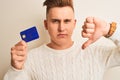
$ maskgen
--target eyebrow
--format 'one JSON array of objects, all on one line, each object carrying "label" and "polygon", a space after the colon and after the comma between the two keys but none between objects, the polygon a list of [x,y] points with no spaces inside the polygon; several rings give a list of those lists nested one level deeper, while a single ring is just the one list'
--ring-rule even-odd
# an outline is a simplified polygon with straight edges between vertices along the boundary
[{"label": "eyebrow", "polygon": [[71,21],[73,19],[66,19],[63,21]]},{"label": "eyebrow", "polygon": [[[59,19],[58,19],[55,18],[50,20],[54,21],[60,21],[60,19]],[[64,21],[71,21],[73,19],[64,19]]]},{"label": "eyebrow", "polygon": [[56,18],[50,20],[53,20],[51,21],[57,20],[55,21],[60,21],[60,19],[54,19]]}]

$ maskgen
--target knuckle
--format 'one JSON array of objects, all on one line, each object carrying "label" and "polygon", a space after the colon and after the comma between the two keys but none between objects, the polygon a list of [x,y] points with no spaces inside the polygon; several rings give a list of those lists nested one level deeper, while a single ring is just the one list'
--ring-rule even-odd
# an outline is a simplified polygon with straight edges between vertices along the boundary
[{"label": "knuckle", "polygon": [[23,51],[19,51],[19,53],[17,53],[17,56],[25,56],[25,52]]},{"label": "knuckle", "polygon": [[11,58],[13,61],[17,60],[17,56],[16,55],[12,55]]},{"label": "knuckle", "polygon": [[14,55],[16,52],[16,50],[11,50],[11,55]]},{"label": "knuckle", "polygon": [[14,50],[15,47],[13,47],[12,46],[11,51]]},{"label": "knuckle", "polygon": [[82,32],[82,37],[85,37],[86,35],[86,33]]}]

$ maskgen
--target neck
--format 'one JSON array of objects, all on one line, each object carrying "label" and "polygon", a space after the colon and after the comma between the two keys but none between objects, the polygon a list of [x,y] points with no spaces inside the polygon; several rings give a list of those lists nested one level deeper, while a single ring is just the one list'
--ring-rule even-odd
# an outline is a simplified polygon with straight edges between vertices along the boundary
[{"label": "neck", "polygon": [[70,42],[62,43],[58,43],[52,42],[46,45],[49,47],[57,50],[61,50],[69,48],[73,45],[73,41],[68,41]]}]

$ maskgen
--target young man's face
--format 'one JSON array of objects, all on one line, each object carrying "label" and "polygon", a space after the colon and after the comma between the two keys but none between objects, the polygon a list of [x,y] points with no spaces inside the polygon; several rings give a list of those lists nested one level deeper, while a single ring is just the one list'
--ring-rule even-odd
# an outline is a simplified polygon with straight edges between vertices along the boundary
[{"label": "young man's face", "polygon": [[71,41],[71,37],[73,32],[74,26],[75,28],[76,20],[74,18],[74,13],[71,7],[65,6],[67,7],[55,7],[50,9],[47,15],[47,20],[44,21],[45,25],[45,27],[48,31],[51,38],[51,41],[55,43],[61,43],[59,44],[64,43]]}]

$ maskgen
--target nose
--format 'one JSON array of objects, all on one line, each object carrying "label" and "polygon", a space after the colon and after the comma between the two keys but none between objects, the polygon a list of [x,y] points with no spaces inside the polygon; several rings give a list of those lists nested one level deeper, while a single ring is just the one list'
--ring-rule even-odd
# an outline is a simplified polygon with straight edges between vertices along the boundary
[{"label": "nose", "polygon": [[63,32],[65,29],[65,24],[62,22],[60,22],[58,30],[59,32]]}]

